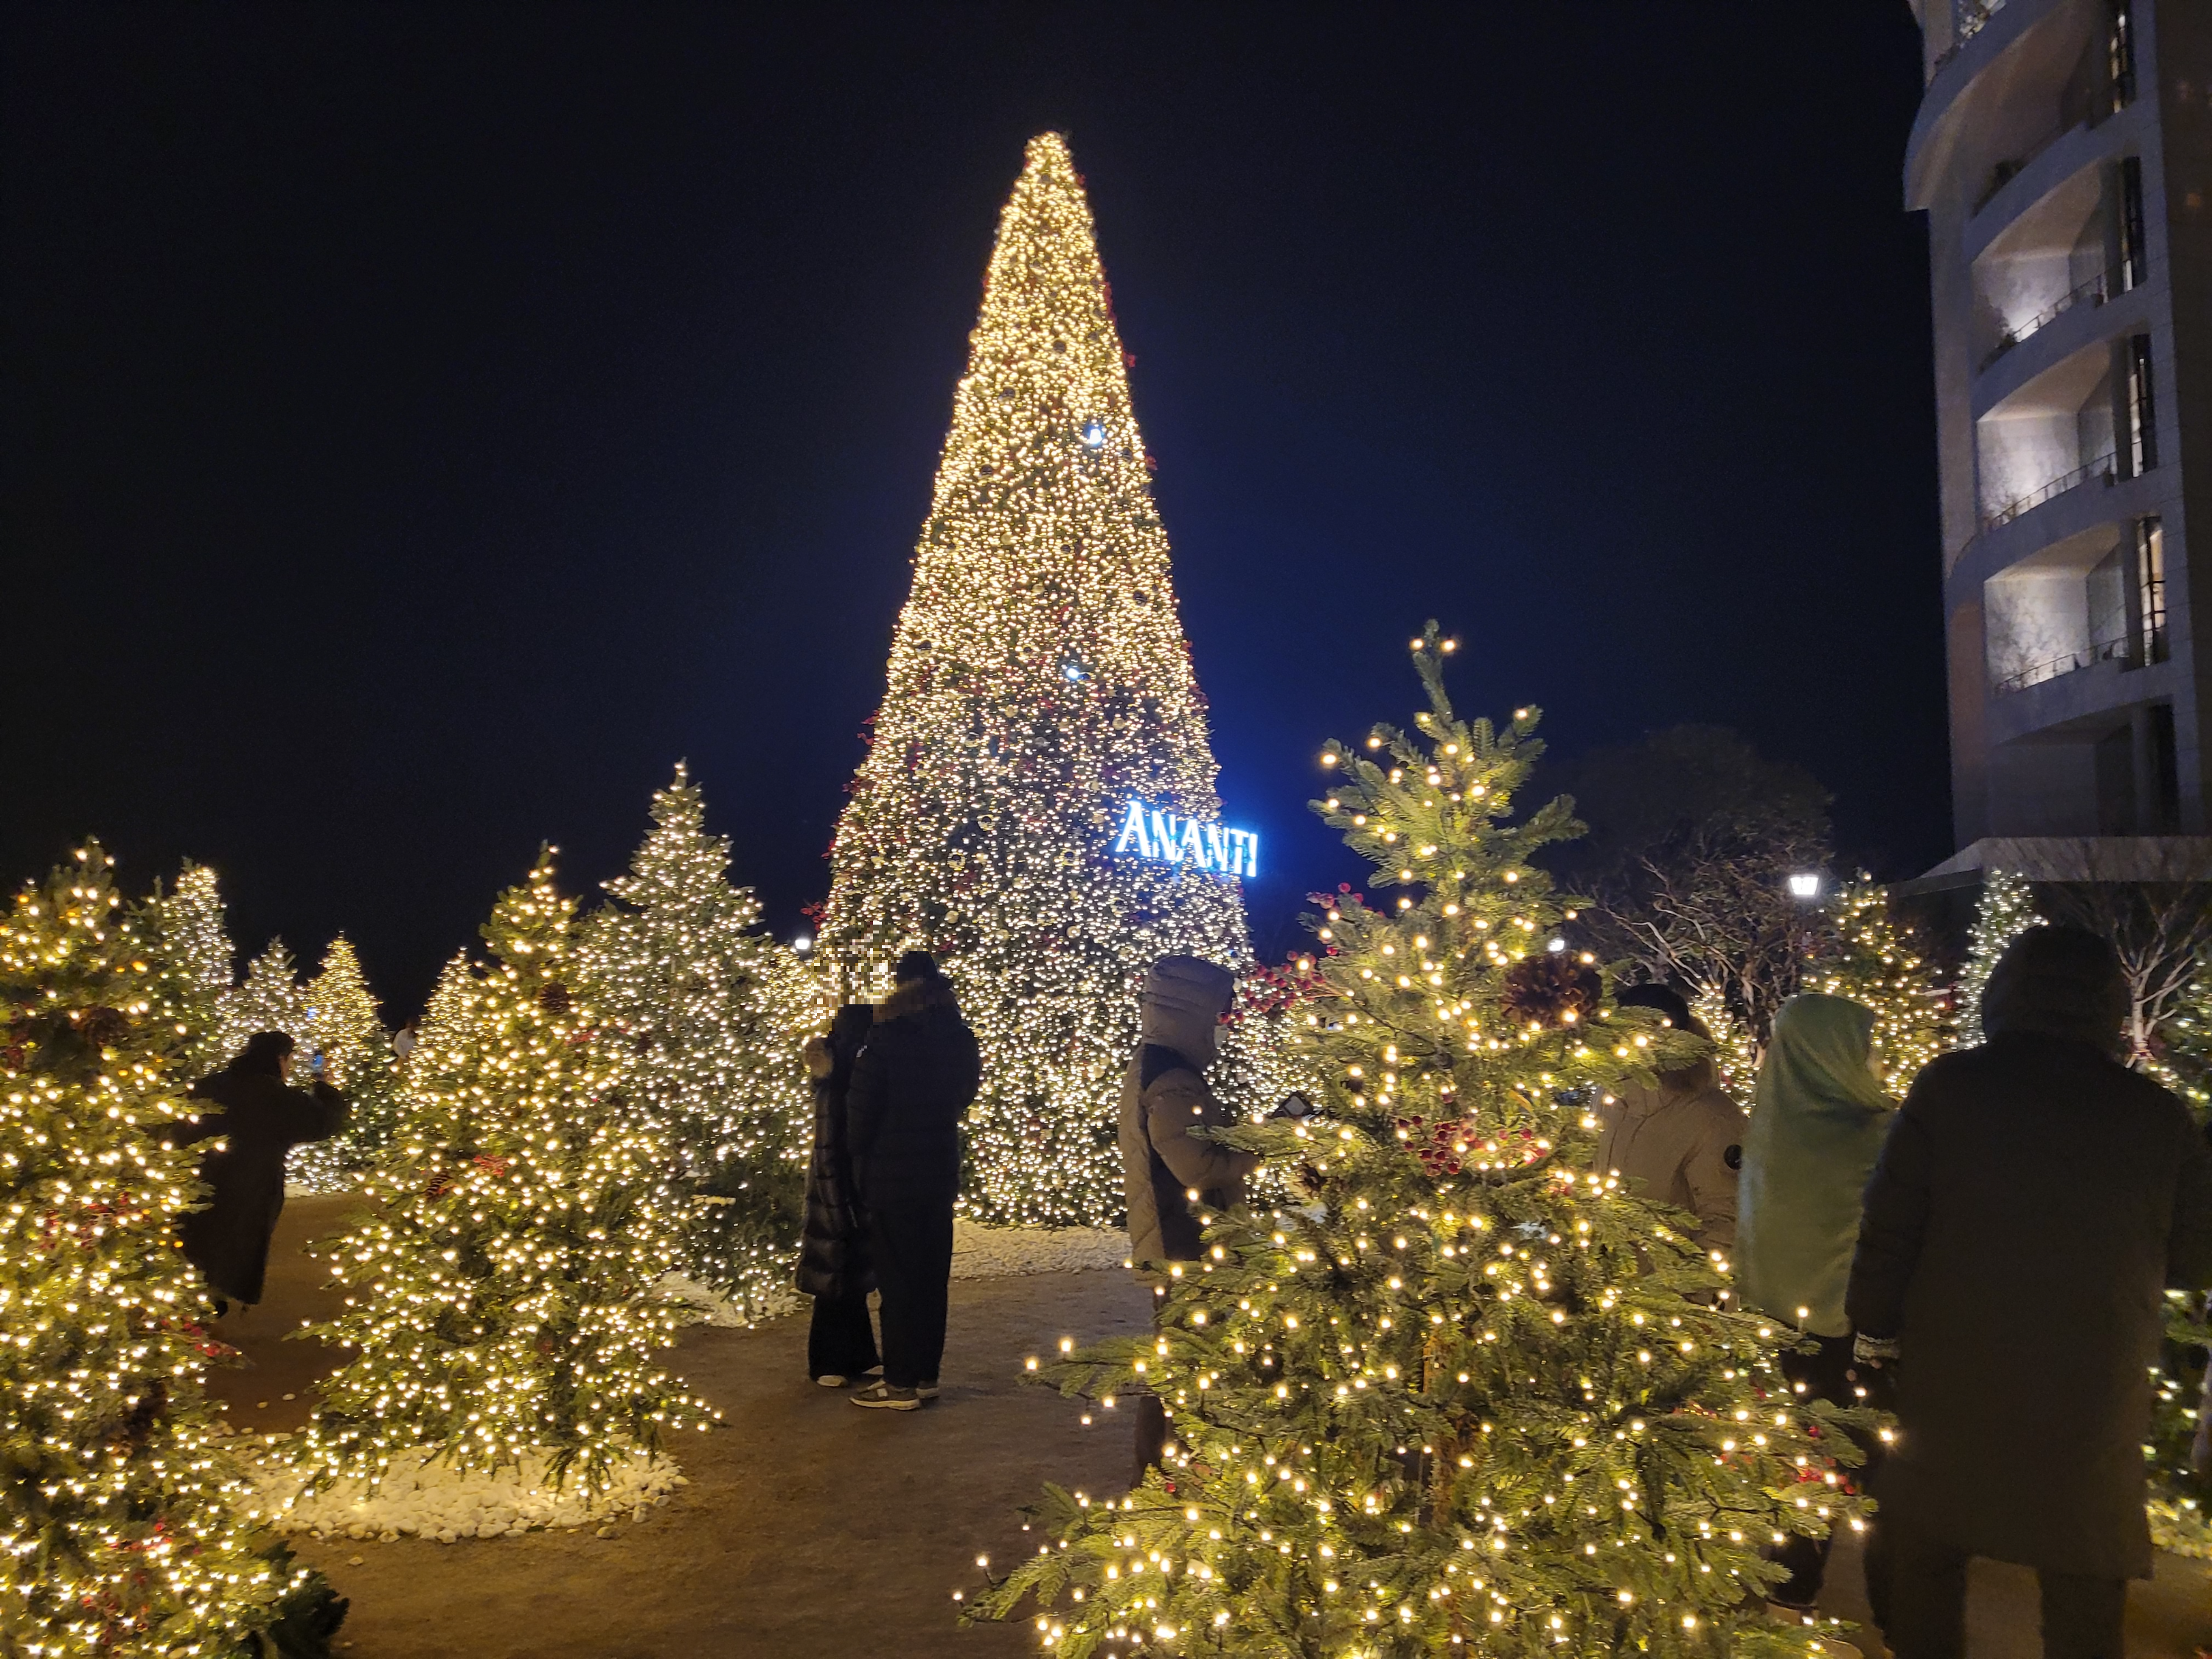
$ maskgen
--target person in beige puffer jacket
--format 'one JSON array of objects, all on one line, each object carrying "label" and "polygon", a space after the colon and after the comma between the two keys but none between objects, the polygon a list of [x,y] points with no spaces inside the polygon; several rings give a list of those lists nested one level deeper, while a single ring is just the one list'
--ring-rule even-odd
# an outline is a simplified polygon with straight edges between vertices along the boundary
[{"label": "person in beige puffer jacket", "polygon": [[[1712,1060],[1703,1058],[1686,1067],[1659,1073],[1653,1085],[1626,1084],[1600,1109],[1601,1130],[1595,1168],[1619,1174],[1639,1196],[1690,1212],[1698,1221],[1691,1240],[1703,1250],[1729,1257],[1735,1248],[1738,1215],[1738,1177],[1747,1120],[1740,1107],[1721,1089]],[[1654,1009],[1679,1029],[1705,1036],[1680,997],[1663,986],[1646,985],[1624,991],[1617,1005]]]},{"label": "person in beige puffer jacket", "polygon": [[[1218,1024],[1231,1006],[1234,981],[1230,970],[1193,956],[1170,955],[1158,958],[1146,977],[1139,1001],[1140,1045],[1124,1078],[1119,1127],[1133,1265],[1152,1285],[1156,1299],[1164,1295],[1166,1264],[1200,1259],[1202,1229],[1192,1205],[1224,1210],[1243,1200],[1244,1178],[1260,1166],[1261,1158],[1192,1137],[1192,1128],[1230,1127],[1237,1118],[1212,1093],[1203,1073],[1216,1058]],[[1166,1437],[1164,1409],[1156,1398],[1140,1395],[1137,1401],[1137,1480],[1160,1460]]]}]

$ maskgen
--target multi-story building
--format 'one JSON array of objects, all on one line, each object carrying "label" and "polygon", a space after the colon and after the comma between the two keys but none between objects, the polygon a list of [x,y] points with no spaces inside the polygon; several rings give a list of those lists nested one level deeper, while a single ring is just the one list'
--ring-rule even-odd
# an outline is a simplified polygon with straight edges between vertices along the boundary
[{"label": "multi-story building", "polygon": [[[2212,709],[2212,631],[2201,654],[2195,642],[2193,596],[2212,587],[2212,0],[1912,0],[1925,40],[1926,88],[1905,158],[1906,203],[1929,213],[1955,833],[1961,854],[1936,873],[1978,870],[2002,841],[2008,866],[2036,865],[2035,844],[2076,866],[2093,838],[2200,836],[2212,827],[2204,744]],[[2191,557],[2192,525],[2205,550],[2203,576]]]}]

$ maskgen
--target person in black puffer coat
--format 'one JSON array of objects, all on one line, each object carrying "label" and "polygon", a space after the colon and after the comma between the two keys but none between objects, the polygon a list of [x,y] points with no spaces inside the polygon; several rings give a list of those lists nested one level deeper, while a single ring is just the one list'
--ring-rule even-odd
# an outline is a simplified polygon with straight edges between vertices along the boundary
[{"label": "person in black puffer coat", "polygon": [[193,1085],[189,1095],[222,1109],[179,1124],[178,1145],[211,1143],[201,1158],[200,1175],[212,1190],[208,1206],[182,1218],[182,1249],[219,1297],[250,1305],[261,1299],[270,1242],[284,1203],[284,1165],[292,1147],[337,1135],[345,1124],[349,1105],[342,1094],[318,1078],[304,1091],[286,1085],[295,1040],[284,1032],[256,1033],[228,1066]]},{"label": "person in black puffer coat", "polygon": [[884,1380],[850,1396],[857,1405],[908,1411],[936,1396],[945,1328],[954,1206],[962,1163],[961,1121],[979,1089],[981,1071],[977,1041],[961,1017],[952,988],[929,953],[916,951],[899,959],[892,995],[877,1010],[874,1025],[854,1067],[847,1102],[848,1145],[856,1188],[868,1218],[869,1241],[881,1296]]},{"label": "person in black puffer coat", "polygon": [[874,1010],[864,1003],[839,1008],[826,1038],[810,1038],[804,1051],[815,1097],[815,1124],[797,1283],[813,1300],[808,1345],[809,1374],[823,1387],[839,1387],[881,1366],[866,1298],[876,1282],[866,1236],[866,1223],[855,1199],[847,1135],[847,1098],[854,1066],[871,1028]]},{"label": "person in black puffer coat", "polygon": [[2212,1158],[2180,1100],[2122,1063],[2127,991],[2112,945],[2091,933],[2052,925],[2028,929],[2004,951],[1983,999],[1984,1045],[1937,1057],[1914,1079],[1868,1186],[1845,1304],[1862,1362],[1895,1363],[1899,1434],[1873,1487],[1881,1509],[1868,1558],[1869,1599],[1899,1659],[1957,1659],[1963,1651],[1967,1561],[1977,1556],[2034,1567],[2041,1578],[2043,1650],[2049,1659],[2121,1659],[2127,1580],[2152,1575],[2142,1451],[2167,1289],[2212,1284]]}]

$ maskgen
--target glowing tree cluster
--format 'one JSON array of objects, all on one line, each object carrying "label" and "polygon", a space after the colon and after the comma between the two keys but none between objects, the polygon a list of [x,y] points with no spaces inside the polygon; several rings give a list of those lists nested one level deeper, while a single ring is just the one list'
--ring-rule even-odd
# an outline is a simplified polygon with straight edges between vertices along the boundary
[{"label": "glowing tree cluster", "polygon": [[145,911],[159,973],[153,995],[159,1018],[179,1030],[178,1064],[187,1083],[218,1068],[231,1056],[223,1051],[225,1006],[232,994],[235,951],[227,932],[225,908],[214,871],[187,860],[170,890],[157,888]]},{"label": "glowing tree cluster", "polygon": [[264,951],[250,963],[243,979],[222,999],[216,1045],[218,1066],[237,1054],[252,1036],[261,1031],[283,1031],[303,1045],[310,1036],[309,1000],[293,958],[283,938],[272,938]]},{"label": "glowing tree cluster", "polygon": [[798,1050],[822,1013],[804,968],[760,926],[761,905],[751,892],[728,881],[729,841],[706,833],[702,792],[680,765],[672,783],[653,798],[653,827],[624,875],[605,884],[612,900],[586,924],[583,951],[605,1016],[634,1049],[627,1085],[634,1106],[649,1115],[673,1152],[667,1200],[681,1214],[683,1271],[754,1314],[790,1293],[812,1124],[812,1100]]},{"label": "glowing tree cluster", "polygon": [[395,1125],[397,1068],[387,1031],[352,944],[343,934],[329,946],[319,972],[303,990],[304,1028],[297,1036],[302,1049],[295,1060],[295,1082],[301,1081],[313,1054],[324,1057],[323,1079],[345,1093],[350,1109],[343,1135],[296,1147],[287,1162],[287,1181],[314,1191],[337,1191],[351,1186],[352,1174],[392,1138]]},{"label": "glowing tree cluster", "polygon": [[984,1617],[1033,1616],[1049,1654],[1363,1656],[1609,1654],[1708,1656],[1817,1651],[1811,1629],[1768,1624],[1758,1594],[1779,1575],[1760,1552],[1781,1535],[1857,1523],[1832,1413],[1794,1403],[1775,1366],[1776,1331],[1701,1298],[1723,1279],[1656,1209],[1589,1170],[1601,1094],[1655,1062],[1680,1061],[1688,1042],[1640,1011],[1612,1011],[1597,968],[1554,943],[1564,913],[1534,854],[1579,830],[1564,800],[1516,819],[1512,805],[1539,751],[1529,708],[1501,730],[1456,717],[1441,684],[1445,642],[1431,628],[1415,651],[1430,702],[1410,733],[1378,726],[1363,750],[1328,749],[1335,790],[1321,807],[1394,896],[1331,896],[1318,924],[1320,996],[1303,1029],[1328,1085],[1323,1117],[1221,1132],[1299,1170],[1309,1202],[1212,1217],[1202,1261],[1176,1268],[1149,1335],[1103,1343],[1046,1365],[1044,1376],[1101,1402],[1146,1390],[1170,1413],[1168,1462],[1123,1500],[1050,1493],[1038,1552],[978,1598]]},{"label": "glowing tree cluster", "polygon": [[821,946],[834,971],[864,989],[901,950],[928,947],[943,957],[984,1050],[984,1092],[969,1117],[968,1210],[989,1221],[1052,1224],[1112,1219],[1121,1207],[1121,1174],[1113,1127],[1119,1079],[1135,1041],[1133,985],[1152,959],[1174,951],[1242,967],[1249,955],[1238,875],[1113,853],[1131,802],[1202,823],[1219,817],[1205,712],[1177,616],[1169,557],[1084,190],[1060,136],[1036,137],[1001,218],[981,311],[890,658],[886,695],[837,832]]},{"label": "glowing tree cluster", "polygon": [[576,905],[556,890],[550,856],[541,856],[525,883],[502,895],[483,931],[492,963],[446,970],[406,1073],[400,1136],[362,1180],[374,1211],[319,1249],[344,1296],[344,1310],[314,1333],[354,1357],[319,1386],[319,1403],[296,1455],[316,1476],[380,1476],[395,1453],[429,1449],[458,1468],[491,1471],[542,1457],[550,1479],[599,1489],[620,1459],[659,1451],[670,1431],[711,1419],[659,1363],[686,1315],[654,1287],[674,1263],[678,1237],[659,1191],[670,1152],[655,1123],[628,1099],[633,1052],[606,1024],[580,970]]},{"label": "glowing tree cluster", "polygon": [[157,908],[126,915],[104,853],[90,844],[44,881],[21,889],[0,928],[0,1652],[71,1659],[322,1653],[341,1613],[319,1578],[235,1516],[250,1491],[218,1449],[201,1385],[210,1351],[204,1286],[176,1249],[178,1217],[200,1199],[194,1152],[170,1146],[167,1127],[185,1114],[191,1040],[155,988],[179,971],[159,955],[167,924]]},{"label": "glowing tree cluster", "polygon": [[1863,876],[1842,887],[1829,903],[1832,933],[1821,960],[1808,967],[1804,988],[1852,999],[1872,1009],[1875,1016],[1874,1036],[1887,1092],[1900,1098],[1922,1066],[1952,1046],[1956,1034],[1945,993],[1908,930],[1893,915],[1887,889]]},{"label": "glowing tree cluster", "polygon": [[2000,869],[1987,872],[1970,931],[1968,956],[1956,983],[1954,999],[1958,1039],[1972,1045],[1982,1042],[1981,1001],[1990,973],[2008,946],[2021,933],[2045,920],[2037,913],[2032,885],[2019,874]]}]

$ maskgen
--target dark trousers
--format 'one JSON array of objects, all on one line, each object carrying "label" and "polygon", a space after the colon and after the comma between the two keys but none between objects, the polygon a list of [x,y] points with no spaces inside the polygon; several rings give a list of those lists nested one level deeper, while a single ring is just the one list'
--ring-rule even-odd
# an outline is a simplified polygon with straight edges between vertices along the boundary
[{"label": "dark trousers", "polygon": [[[1852,1358],[1853,1338],[1847,1336],[1814,1338],[1819,1348],[1811,1353],[1786,1351],[1778,1357],[1782,1370],[1796,1399],[1821,1399],[1842,1407],[1890,1407],[1890,1378],[1878,1369],[1859,1366]],[[1790,1572],[1789,1577],[1771,1594],[1775,1601],[1796,1607],[1811,1607],[1820,1593],[1833,1540],[1833,1533],[1818,1538],[1793,1534],[1774,1552],[1774,1558]],[[1865,1462],[1843,1475],[1857,1491],[1865,1492],[1879,1463],[1883,1443],[1873,1436],[1857,1435],[1853,1439],[1865,1454]]]},{"label": "dark trousers", "polygon": [[907,1389],[939,1377],[945,1336],[949,1276],[952,1252],[953,1194],[890,1194],[870,1200],[870,1238],[879,1290],[884,1381],[890,1386]]},{"label": "dark trousers", "polygon": [[[1968,1556],[1963,1552],[1927,1539],[1886,1517],[1870,1538],[1867,1563],[1870,1597],[1894,1659],[1965,1659]],[[2124,1659],[2125,1581],[2039,1571],[2043,1659]]]},{"label": "dark trousers", "polygon": [[841,1376],[853,1379],[877,1368],[880,1362],[865,1292],[852,1297],[814,1297],[808,1340],[809,1376]]}]

